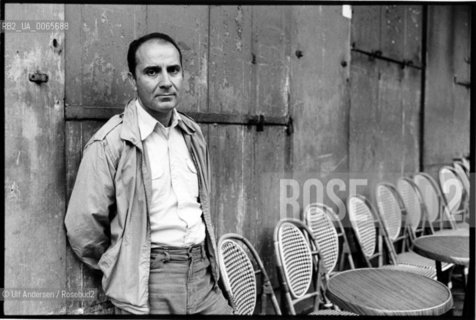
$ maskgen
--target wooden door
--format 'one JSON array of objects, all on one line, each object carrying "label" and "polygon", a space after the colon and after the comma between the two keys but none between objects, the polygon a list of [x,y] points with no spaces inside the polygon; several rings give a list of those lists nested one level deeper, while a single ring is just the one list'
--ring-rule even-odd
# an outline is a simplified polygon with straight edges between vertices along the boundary
[{"label": "wooden door", "polygon": [[[95,131],[111,116],[122,111],[125,103],[134,94],[127,80],[126,54],[129,42],[146,33],[157,31],[167,33],[176,39],[183,50],[185,77],[185,96],[178,109],[190,115],[198,121],[208,141],[212,164],[212,214],[217,236],[230,232],[238,233],[248,238],[262,255],[268,269],[274,275],[272,231],[279,218],[279,180],[285,169],[288,149],[288,92],[284,89],[289,82],[289,7],[196,6],[128,6],[106,5],[68,5],[66,9],[66,19],[73,25],[66,43],[65,109],[67,200],[73,186],[83,146]],[[69,288],[100,287],[100,273],[89,270],[68,250],[67,264]],[[67,306],[68,313],[83,312],[109,312],[102,293],[96,301],[82,302],[71,301]]]},{"label": "wooden door", "polygon": [[[35,33],[27,31],[26,23],[31,22],[30,30],[36,28],[35,21],[64,20],[64,5],[9,4],[5,6],[5,20],[16,21],[16,28],[19,32],[5,32],[5,89],[5,144],[5,237],[4,294],[10,294],[3,305],[5,314],[9,315],[59,313],[64,313],[64,301],[61,297],[46,299],[27,299],[28,295],[56,292],[65,288],[65,257],[66,249],[63,223],[65,206],[64,177],[65,172],[64,157],[64,108],[63,104],[64,76],[64,33],[39,31]],[[38,72],[48,74],[48,82],[32,82],[29,78]]]},{"label": "wooden door", "polygon": [[425,88],[425,106],[423,158],[423,164],[425,171],[430,172],[434,178],[438,178],[438,170],[444,165],[450,164],[455,157],[470,156],[470,126],[471,64],[471,13],[472,7],[460,4],[461,5],[446,6],[436,5],[428,7],[428,31],[427,42],[428,52]]},{"label": "wooden door", "polygon": [[364,176],[369,179],[368,192],[373,198],[376,183],[383,181],[395,183],[399,177],[419,171],[421,134],[420,130],[421,110],[421,83],[423,66],[422,61],[423,6],[387,5],[385,6],[354,6],[351,40],[352,52],[351,75],[350,139],[349,143],[350,169],[356,176]]}]

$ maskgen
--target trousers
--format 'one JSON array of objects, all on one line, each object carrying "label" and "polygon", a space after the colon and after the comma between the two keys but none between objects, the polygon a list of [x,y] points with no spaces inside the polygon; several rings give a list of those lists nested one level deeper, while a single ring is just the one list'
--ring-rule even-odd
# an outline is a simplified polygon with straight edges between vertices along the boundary
[{"label": "trousers", "polygon": [[[214,285],[211,273],[210,263],[203,243],[187,248],[163,247],[153,248],[151,254],[151,263],[149,281],[149,302],[151,314],[185,314],[189,315],[196,314],[232,314],[233,310],[224,296],[219,287]],[[116,310],[116,314],[125,314],[120,310]]]}]

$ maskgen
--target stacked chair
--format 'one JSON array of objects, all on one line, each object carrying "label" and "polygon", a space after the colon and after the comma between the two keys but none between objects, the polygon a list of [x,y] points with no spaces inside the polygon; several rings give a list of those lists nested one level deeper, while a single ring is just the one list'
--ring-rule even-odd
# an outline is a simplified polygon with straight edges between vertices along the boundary
[{"label": "stacked chair", "polygon": [[423,200],[421,197],[418,187],[412,179],[404,177],[397,180],[397,189],[405,208],[406,213],[405,218],[409,235],[410,242],[407,246],[412,246],[414,240],[420,236],[431,233],[429,222],[423,209]]},{"label": "stacked chair", "polygon": [[469,217],[470,210],[469,212],[470,194],[470,187],[469,172],[469,167],[467,172],[466,170],[467,170],[463,162],[461,162],[457,161],[453,163],[454,170],[457,176],[460,180],[463,186],[464,190],[463,206],[464,210]]},{"label": "stacked chair", "polygon": [[336,271],[337,264],[340,260],[339,270],[343,270],[346,259],[351,269],[355,268],[347,238],[343,227],[340,220],[331,208],[321,203],[315,203],[308,206],[304,212],[304,217],[305,223],[311,230],[320,248],[326,270],[326,277],[332,276]]},{"label": "stacked chair", "polygon": [[[414,175],[413,180],[417,186],[421,196],[425,219],[428,219],[429,226],[432,234],[449,235],[454,235],[469,234],[469,230],[465,228],[458,229],[456,223],[451,223],[453,219],[446,206],[445,201],[437,183],[429,174],[421,172]],[[444,225],[449,223],[449,228]]]},{"label": "stacked chair", "polygon": [[223,280],[226,292],[233,302],[236,315],[253,315],[257,306],[258,298],[258,288],[261,287],[261,308],[260,314],[266,314],[268,297],[271,301],[275,314],[281,315],[281,311],[272,287],[270,280],[261,260],[255,249],[247,239],[237,234],[230,233],[222,236],[219,241],[218,250],[218,255],[219,265]]},{"label": "stacked chair", "polygon": [[[467,205],[466,198],[469,198],[469,179],[468,182],[468,188],[466,189],[461,178],[452,166],[443,166],[439,171],[439,180],[443,198],[443,202],[448,213],[449,221],[451,225],[452,229],[468,229],[469,227],[468,223],[466,222],[469,206]],[[459,217],[459,222],[455,219]]]},{"label": "stacked chair", "polygon": [[[414,175],[413,179],[405,177],[399,179],[396,187],[388,183],[378,183],[376,190],[377,211],[366,198],[360,195],[351,195],[347,200],[347,210],[354,233],[366,263],[367,267],[389,268],[419,274],[436,279],[435,261],[419,255],[412,251],[413,243],[417,238],[428,234],[449,235],[462,235],[470,233],[466,222],[469,212],[469,183],[467,163],[457,161],[452,166],[443,166],[439,172],[439,184],[428,174],[421,172]],[[281,219],[274,229],[274,250],[282,298],[288,314],[295,315],[303,310],[319,315],[356,315],[353,313],[340,310],[326,298],[327,281],[334,275],[344,269],[346,263],[351,269],[355,268],[346,234],[340,220],[331,208],[321,203],[313,203],[304,210],[304,221],[293,219]],[[281,315],[281,310],[271,284],[269,277],[257,252],[248,240],[238,234],[230,233],[220,237],[218,248],[218,260],[226,293],[231,297],[236,314],[243,315],[266,314],[270,302],[275,314]],[[442,262],[442,271],[450,270],[454,265]],[[460,215],[462,221],[456,220]]]},{"label": "stacked chair", "polygon": [[349,312],[329,309],[322,311],[321,306],[324,302],[322,295],[325,290],[326,281],[325,280],[326,269],[324,263],[318,244],[311,230],[299,220],[291,219],[281,219],[275,228],[274,235],[275,254],[278,271],[280,278],[282,291],[285,299],[289,314],[296,315],[296,305],[301,302],[312,302],[312,310],[311,314],[322,315],[355,315]]},{"label": "stacked chair", "polygon": [[[355,234],[368,267],[374,267],[372,260],[378,259],[377,267],[389,268],[417,273],[431,278],[436,277],[436,272],[435,267],[431,268],[424,264],[416,264],[406,259],[398,259],[393,243],[389,238],[386,227],[382,223],[381,219],[367,199],[360,195],[352,195],[348,199],[347,206],[350,219]],[[386,246],[390,259],[390,264],[384,264],[384,245]]]},{"label": "stacked chair", "polygon": [[428,218],[423,208],[423,201],[417,186],[413,180],[407,177],[403,177],[397,180],[397,189],[406,210],[406,218],[407,230],[409,234],[410,243],[408,245],[410,247],[415,239],[420,236],[431,233],[431,231]]},{"label": "stacked chair", "polygon": [[[382,223],[386,229],[390,248],[398,242],[401,242],[401,249],[399,253],[397,250],[389,250],[391,260],[396,264],[402,265],[402,264],[415,266],[422,271],[425,270],[424,275],[436,279],[436,274],[435,261],[424,257],[410,250],[412,239],[416,238],[417,231],[420,223],[418,218],[418,214],[408,214],[405,203],[395,187],[388,183],[381,183],[377,185],[376,196],[378,207],[378,214]],[[412,190],[406,190],[407,203],[410,205],[416,200],[409,201],[408,193]],[[453,265],[445,264],[442,267],[443,271],[448,269]],[[405,191],[405,185],[402,181],[399,186]]]}]

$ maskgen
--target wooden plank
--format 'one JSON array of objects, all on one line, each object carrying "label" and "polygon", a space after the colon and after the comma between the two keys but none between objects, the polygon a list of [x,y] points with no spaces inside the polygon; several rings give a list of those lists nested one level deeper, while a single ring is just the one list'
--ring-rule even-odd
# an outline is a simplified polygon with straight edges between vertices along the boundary
[{"label": "wooden plank", "polygon": [[360,49],[369,52],[377,50],[381,50],[380,45],[381,8],[381,6],[359,6],[357,5],[352,7],[352,18],[351,39],[352,47]]},{"label": "wooden plank", "polygon": [[[316,173],[348,172],[348,140],[349,94],[348,87],[350,52],[349,42],[350,32],[350,20],[342,16],[342,6],[306,6],[304,7],[293,7],[293,20],[295,25],[292,32],[291,41],[293,51],[298,50],[302,51],[303,56],[299,58],[293,54],[291,61],[291,73],[296,75],[291,84],[291,111],[294,120],[293,124],[295,129],[292,142],[293,167],[295,174],[299,173],[304,180],[314,177]],[[288,216],[299,217],[300,212],[294,212]],[[308,204],[302,203],[301,211]],[[300,181],[301,187],[305,181]]]},{"label": "wooden plank", "polygon": [[[66,255],[67,287],[71,292],[80,291],[97,290],[95,299],[85,300],[81,301],[71,300],[67,301],[66,310],[68,314],[91,314],[93,308],[107,300],[101,286],[101,280],[102,276],[101,272],[92,270],[85,266],[75,255],[68,244]],[[66,184],[67,196],[68,202],[72,191],[81,159],[83,147],[94,133],[104,124],[104,122],[92,121],[79,122],[77,121],[68,121],[66,124]],[[94,313],[107,313],[108,309],[96,308]]]},{"label": "wooden plank", "polygon": [[386,5],[380,7],[382,16],[380,20],[381,21],[380,30],[381,34],[380,39],[380,49],[384,56],[398,60],[404,60],[405,58],[404,54],[405,36],[406,36],[405,31],[405,7],[401,5]]},{"label": "wooden plank", "polygon": [[[81,122],[65,122],[65,148],[66,170],[66,198],[68,203],[70,198],[77,172],[81,159],[81,150],[83,145],[81,133],[82,129]],[[66,271],[67,275],[66,282],[66,287],[71,291],[81,289],[82,279],[82,264],[72,251],[67,241],[65,244],[66,248]],[[71,300],[66,302],[66,313],[70,314],[81,313],[77,311],[83,306],[82,301]]]},{"label": "wooden plank", "polygon": [[468,14],[469,6],[428,6],[428,25],[427,46],[428,50],[425,91],[424,148],[423,162],[425,170],[435,165],[445,163],[451,163],[453,158],[469,155],[470,111],[470,91],[454,83],[454,76],[465,77],[469,74],[471,65],[464,61],[470,49],[470,26]]},{"label": "wooden plank", "polygon": [[[471,13],[472,7],[465,5],[456,5],[452,13],[454,22],[453,35],[454,46],[453,53],[453,59],[454,75],[458,83],[471,83],[472,78],[471,73]],[[453,134],[455,141],[458,141],[456,150],[454,150],[453,158],[468,156],[470,153],[471,101],[471,89],[462,85],[453,85],[454,106]]]},{"label": "wooden plank", "polygon": [[250,166],[244,166],[247,157],[251,156],[251,153],[246,149],[249,145],[249,134],[247,129],[241,126],[215,125],[211,125],[209,133],[209,143],[212,171],[212,186],[211,193],[213,197],[211,206],[213,222],[215,226],[218,237],[224,233],[233,232],[242,234],[246,216],[246,202],[248,198],[246,187],[250,170]]},{"label": "wooden plank", "polygon": [[285,218],[280,215],[280,180],[286,177],[285,173],[286,147],[286,140],[291,138],[287,136],[284,128],[274,127],[266,127],[264,131],[256,133],[253,129],[250,133],[255,137],[248,147],[247,145],[245,151],[249,156],[245,165],[249,164],[252,168],[251,172],[251,176],[247,183],[248,196],[246,200],[247,209],[246,220],[243,230],[243,234],[252,242],[259,254],[270,277],[274,287],[279,287],[279,283],[277,277],[274,257],[273,236],[274,227],[281,218]]},{"label": "wooden plank", "polygon": [[66,106],[65,111],[65,119],[69,121],[70,120],[106,120],[117,114],[121,114],[124,110],[124,106],[118,107],[89,106],[81,106],[78,105],[74,106]]},{"label": "wooden plank", "polygon": [[161,32],[166,33],[176,40],[181,49],[183,56],[184,81],[180,103],[178,106],[179,110],[184,112],[191,111],[197,112],[207,110],[208,100],[208,34],[209,10],[207,6],[154,5],[147,5],[147,33],[152,32]]},{"label": "wooden plank", "polygon": [[405,6],[405,26],[404,47],[404,58],[407,60],[412,61],[413,65],[416,66],[422,67],[422,59],[423,23],[424,25],[423,16],[423,7],[420,5],[412,5],[408,6]]},{"label": "wooden plank", "polygon": [[403,70],[404,74],[404,79],[408,80],[401,83],[401,94],[402,116],[401,122],[403,154],[404,156],[401,166],[401,171],[402,175],[408,176],[420,170],[421,149],[420,140],[422,134],[421,127],[421,107],[422,98],[421,83],[422,71],[411,68],[406,68]]},{"label": "wooden plank", "polygon": [[66,80],[68,90],[66,96],[66,103],[72,105],[91,105],[122,106],[134,93],[132,87],[127,78],[128,69],[126,56],[130,41],[145,33],[146,21],[146,12],[144,6],[121,5],[75,5],[66,7],[67,20],[71,19],[70,30],[74,41],[67,41],[66,53],[68,62],[66,66]]},{"label": "wooden plank", "polygon": [[396,182],[396,178],[416,172],[419,168],[419,116],[421,92],[419,86],[421,79],[421,73],[418,69],[408,68],[402,69],[397,65],[383,61],[370,61],[364,56],[355,52],[352,56],[353,64],[351,68],[352,72],[350,128],[350,164],[351,172],[365,172],[370,177],[369,184],[369,194],[373,194],[375,184],[382,181]]},{"label": "wooden plank", "polygon": [[[373,134],[379,129],[378,123],[381,118],[378,106],[379,89],[379,76],[378,62],[375,60],[371,61],[364,55],[357,53],[352,53],[352,60],[351,71],[350,100],[351,102],[349,120],[349,170],[352,174],[352,179],[365,177],[374,180],[370,175],[374,175],[375,168],[378,167],[376,158],[378,153],[378,135]],[[369,195],[368,187],[367,190],[361,190],[361,194],[365,196]]]},{"label": "wooden plank", "polygon": [[291,7],[283,6],[252,6],[252,36],[253,40],[252,47],[252,63],[254,67],[255,77],[254,87],[256,99],[251,106],[253,113],[259,113],[267,115],[279,116],[283,116],[287,115],[288,109],[288,101],[290,78],[289,60],[291,47],[289,41],[288,42],[291,23]]},{"label": "wooden plank", "polygon": [[[270,125],[287,126],[289,123],[289,117],[285,116],[273,116],[253,115],[231,114],[210,113],[204,112],[185,112],[185,114],[189,116],[199,123],[214,123],[227,124],[250,125],[259,125],[257,124]],[[123,108],[94,107],[84,106],[68,106],[65,110],[65,118],[68,120],[106,120],[116,114],[119,114],[123,112]]]},{"label": "wooden plank", "polygon": [[422,24],[422,6],[389,5],[384,6],[353,6],[352,31],[351,40],[353,48],[362,53],[366,52],[369,53],[379,52],[382,58],[396,63],[407,62],[411,61],[411,66],[422,68],[421,58]]},{"label": "wooden plank", "polygon": [[251,29],[252,9],[248,6],[244,7],[240,6],[210,6],[210,13],[209,46],[209,63],[208,67],[209,73],[209,112],[218,113],[230,113],[247,114],[255,100],[252,84],[253,71],[251,46],[252,42],[252,33]]},{"label": "wooden plank", "polygon": [[[5,288],[32,289],[43,291],[64,290],[66,285],[65,274],[65,239],[63,223],[65,203],[64,178],[64,126],[63,122],[64,70],[64,56],[61,49],[64,44],[64,33],[54,32],[43,32],[31,33],[5,33],[5,129],[5,267],[4,280]],[[5,20],[57,20],[64,21],[64,5],[44,4],[6,4],[5,9]],[[24,299],[4,301],[4,312],[8,315],[65,313],[65,302],[63,298],[54,299],[32,300]],[[48,74],[49,82],[39,85],[28,80],[28,75],[38,70]],[[52,43],[56,39],[56,48]]]}]

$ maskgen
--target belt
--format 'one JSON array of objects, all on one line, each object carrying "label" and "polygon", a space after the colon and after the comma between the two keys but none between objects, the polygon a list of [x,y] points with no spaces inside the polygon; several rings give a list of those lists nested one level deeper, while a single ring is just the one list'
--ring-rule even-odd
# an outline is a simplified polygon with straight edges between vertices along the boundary
[{"label": "belt", "polygon": [[158,255],[164,255],[163,262],[174,261],[181,261],[185,262],[186,261],[199,259],[208,257],[206,255],[204,241],[202,243],[188,247],[183,248],[177,247],[165,247],[167,246],[159,247],[153,247],[151,250],[151,258],[152,262]]}]

